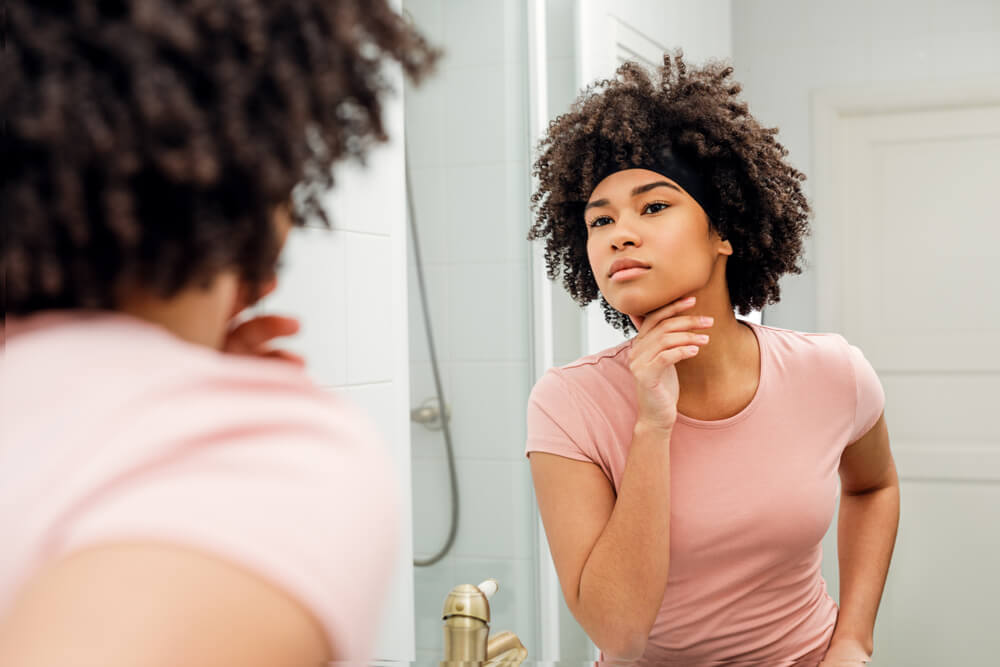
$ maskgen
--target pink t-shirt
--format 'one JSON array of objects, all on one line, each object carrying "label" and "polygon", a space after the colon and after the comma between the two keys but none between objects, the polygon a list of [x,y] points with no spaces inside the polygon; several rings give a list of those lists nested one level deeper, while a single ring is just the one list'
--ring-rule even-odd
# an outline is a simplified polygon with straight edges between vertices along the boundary
[{"label": "pink t-shirt", "polygon": [[[702,421],[679,415],[671,440],[671,531],[669,576],[663,601],[649,637],[643,663],[698,665],[735,664],[816,664],[826,652],[839,611],[821,575],[821,540],[831,523],[838,493],[838,466],[844,448],[865,434],[881,416],[885,396],[877,376],[859,349],[837,334],[809,334],[749,323],[760,344],[761,370],[757,393],[741,412],[724,420]],[[627,365],[628,342],[547,372],[532,389],[527,416],[527,452],[546,452],[598,465],[617,490],[621,485],[637,410],[633,379]]]},{"label": "pink t-shirt", "polygon": [[162,328],[121,314],[49,312],[8,322],[6,348],[0,364],[0,617],[29,578],[48,562],[89,546],[124,540],[160,541],[197,549],[241,566],[289,593],[317,618],[340,655],[368,659],[398,544],[398,495],[389,473],[394,468],[363,416],[330,392],[315,387],[301,370],[285,362],[228,355],[182,341]]}]

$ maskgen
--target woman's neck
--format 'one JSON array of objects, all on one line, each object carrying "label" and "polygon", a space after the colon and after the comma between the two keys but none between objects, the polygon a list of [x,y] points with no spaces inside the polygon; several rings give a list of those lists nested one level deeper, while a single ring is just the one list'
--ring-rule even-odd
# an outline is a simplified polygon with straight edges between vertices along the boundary
[{"label": "woman's neck", "polygon": [[142,289],[133,289],[123,292],[118,301],[119,311],[163,327],[180,338],[189,342],[218,349],[222,345],[237,295],[238,281],[235,272],[225,271],[217,275],[207,287],[191,286],[169,298],[162,298]]},{"label": "woman's neck", "polygon": [[680,391],[678,410],[681,414],[698,419],[709,420],[723,419],[738,413],[750,402],[756,392],[760,376],[760,352],[757,337],[748,325],[740,322],[729,309],[728,314],[714,315],[715,323],[710,329],[703,332],[710,336],[710,342],[702,346],[700,352],[695,356],[680,362],[676,366]]}]

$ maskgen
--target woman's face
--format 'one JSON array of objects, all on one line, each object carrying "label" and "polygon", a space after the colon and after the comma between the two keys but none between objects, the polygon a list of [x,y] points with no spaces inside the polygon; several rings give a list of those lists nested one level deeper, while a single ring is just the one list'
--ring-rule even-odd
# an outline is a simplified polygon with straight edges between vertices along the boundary
[{"label": "woman's face", "polygon": [[696,201],[667,176],[645,169],[627,169],[609,175],[594,188],[584,213],[588,236],[587,251],[591,267],[602,295],[617,310],[628,315],[642,316],[673,301],[699,292],[710,283],[719,259],[723,262],[721,274],[724,278],[724,257],[732,254],[731,245],[711,229],[706,213]]}]

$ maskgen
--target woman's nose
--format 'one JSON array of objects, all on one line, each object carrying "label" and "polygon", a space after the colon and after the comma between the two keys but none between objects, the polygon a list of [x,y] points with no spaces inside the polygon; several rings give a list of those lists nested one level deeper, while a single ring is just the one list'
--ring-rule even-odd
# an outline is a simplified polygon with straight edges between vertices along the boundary
[{"label": "woman's nose", "polygon": [[639,247],[642,243],[641,238],[630,221],[623,219],[615,224],[613,233],[611,237],[611,244],[614,250],[618,250],[628,245],[635,247]]}]

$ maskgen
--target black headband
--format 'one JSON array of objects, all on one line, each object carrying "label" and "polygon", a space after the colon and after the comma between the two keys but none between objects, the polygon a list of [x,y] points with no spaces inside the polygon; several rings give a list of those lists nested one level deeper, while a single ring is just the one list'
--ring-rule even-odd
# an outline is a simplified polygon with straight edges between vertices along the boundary
[{"label": "black headband", "polygon": [[692,164],[668,151],[663,151],[658,154],[650,156],[640,164],[632,166],[616,167],[609,170],[595,183],[598,183],[612,174],[627,169],[646,169],[660,174],[672,180],[693,198],[711,218],[708,195],[710,189],[704,178],[697,171]]}]

